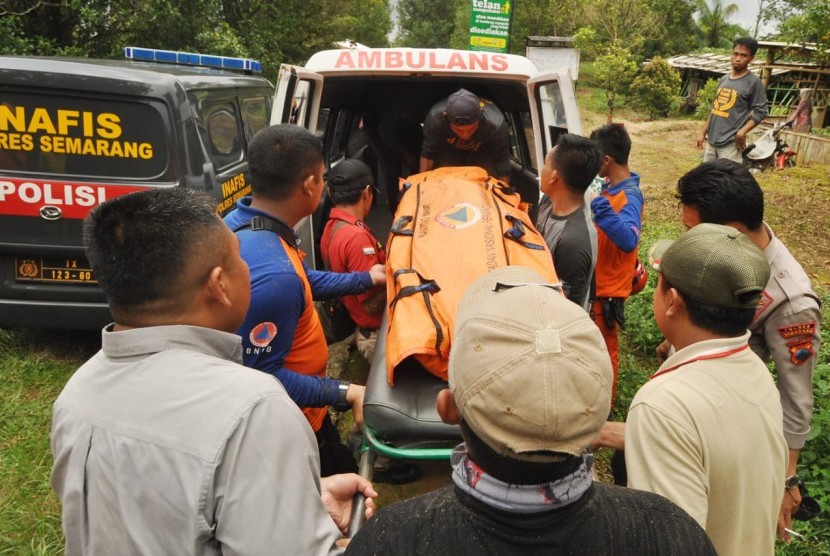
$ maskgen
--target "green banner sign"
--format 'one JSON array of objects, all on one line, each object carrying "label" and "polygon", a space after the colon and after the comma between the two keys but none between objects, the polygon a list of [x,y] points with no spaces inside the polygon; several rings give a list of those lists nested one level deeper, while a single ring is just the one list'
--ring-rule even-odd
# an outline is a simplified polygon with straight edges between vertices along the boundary
[{"label": "green banner sign", "polygon": [[511,0],[471,0],[470,40],[469,45],[470,50],[480,50],[507,53],[509,44],[509,34],[513,3]]}]

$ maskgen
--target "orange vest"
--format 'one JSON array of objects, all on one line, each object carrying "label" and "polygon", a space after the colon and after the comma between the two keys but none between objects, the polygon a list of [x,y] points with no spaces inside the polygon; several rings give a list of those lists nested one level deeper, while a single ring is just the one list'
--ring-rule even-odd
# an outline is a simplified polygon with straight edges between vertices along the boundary
[{"label": "orange vest", "polygon": [[[618,247],[598,225],[597,227],[597,242],[598,246],[595,276],[595,294],[597,298],[628,298],[632,291],[632,280],[638,255],[637,248],[627,253]],[[619,213],[628,202],[624,188],[612,196],[606,191],[602,193],[608,200],[615,212]]]},{"label": "orange vest", "polygon": [[460,299],[471,282],[484,273],[503,266],[512,265],[528,267],[554,283],[558,281],[551,254],[544,240],[532,223],[518,194],[479,167],[443,167],[436,170],[411,176],[401,185],[404,190],[387,243],[387,292],[389,324],[386,347],[388,381],[393,385],[395,368],[408,357],[413,357],[428,371],[446,380],[455,313]]},{"label": "orange vest", "polygon": [[[304,289],[305,308],[300,316],[291,348],[285,358],[284,366],[301,374],[322,377],[326,377],[326,367],[329,355],[324,332],[313,303],[312,292],[302,262],[302,254],[281,239],[295,271],[302,281]],[[318,431],[327,412],[327,408],[308,407],[301,409],[314,431]]]}]

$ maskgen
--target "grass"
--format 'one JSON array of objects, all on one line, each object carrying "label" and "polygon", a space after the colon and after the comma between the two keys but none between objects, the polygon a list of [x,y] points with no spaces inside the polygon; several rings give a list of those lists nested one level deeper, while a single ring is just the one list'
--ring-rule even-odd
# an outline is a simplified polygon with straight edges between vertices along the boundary
[{"label": "grass", "polygon": [[[0,388],[0,554],[62,554],[63,540],[60,525],[60,506],[50,487],[49,478],[52,462],[49,446],[49,435],[52,403],[71,374],[93,349],[89,336],[47,331],[32,332],[0,329],[0,352],[5,353],[0,363],[0,375],[2,382]],[[56,343],[52,337],[60,337]]]},{"label": "grass", "polygon": [[[49,443],[51,405],[72,372],[97,349],[98,334],[0,329],[0,464],[0,555],[33,554],[51,555],[63,553],[59,505],[49,485],[51,462]],[[820,500],[825,516],[795,526],[807,538],[788,545],[778,544],[777,553],[783,556],[830,554],[830,468],[830,283],[830,226],[823,212],[830,203],[830,189],[827,165],[759,174],[758,178],[767,196],[767,220],[805,268],[824,303],[823,347],[814,382],[816,405],[811,436],[801,458],[800,473],[805,476],[811,495]],[[699,152],[694,149],[694,139],[701,123],[684,119],[650,121],[620,103],[613,119],[626,123],[634,141],[631,168],[641,174],[646,203],[641,253],[645,257],[649,246],[658,239],[676,237],[682,231],[673,194],[677,178],[699,162]],[[651,302],[656,278],[653,274],[646,289],[627,303],[628,329],[621,338],[621,374],[615,418],[623,419],[635,392],[656,368],[654,349],[662,338],[652,319]],[[606,122],[604,93],[580,84],[577,91],[585,133]],[[348,376],[356,379],[361,369],[349,368]],[[601,466],[608,456],[600,454],[598,460]]]},{"label": "grass", "polygon": [[[775,553],[781,556],[830,554],[830,424],[830,290],[830,227],[824,214],[830,202],[830,184],[827,165],[764,172],[756,176],[765,193],[765,219],[806,270],[823,305],[822,347],[814,377],[815,409],[810,436],[799,461],[799,474],[805,479],[810,495],[818,500],[824,511],[823,515],[808,522],[794,522],[794,529],[806,536],[787,545],[778,542]],[[674,238],[682,233],[674,192],[677,179],[686,171],[699,163],[699,152],[694,149],[695,132],[699,129],[699,122],[680,120],[646,121],[628,112],[614,119],[626,123],[633,140],[631,169],[641,174],[643,191],[646,199],[642,240],[638,251],[644,259],[652,243],[661,238]],[[651,306],[656,277],[653,272],[645,290],[627,302],[626,313],[628,328],[621,336],[621,371],[614,420],[624,420],[630,402],[637,390],[657,368],[654,352],[662,337],[654,322]]]}]

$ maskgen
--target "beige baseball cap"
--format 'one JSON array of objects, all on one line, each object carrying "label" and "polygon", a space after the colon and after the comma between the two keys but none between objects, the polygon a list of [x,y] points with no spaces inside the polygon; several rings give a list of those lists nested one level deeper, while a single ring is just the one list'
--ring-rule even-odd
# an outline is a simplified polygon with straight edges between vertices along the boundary
[{"label": "beige baseball cap", "polygon": [[496,269],[482,276],[471,285],[462,298],[457,312],[449,364],[449,384],[460,415],[478,437],[499,454],[519,460],[542,462],[559,461],[567,455],[578,456],[593,442],[608,415],[611,403],[612,368],[602,334],[584,310],[564,297],[561,292],[532,270],[515,266]]}]

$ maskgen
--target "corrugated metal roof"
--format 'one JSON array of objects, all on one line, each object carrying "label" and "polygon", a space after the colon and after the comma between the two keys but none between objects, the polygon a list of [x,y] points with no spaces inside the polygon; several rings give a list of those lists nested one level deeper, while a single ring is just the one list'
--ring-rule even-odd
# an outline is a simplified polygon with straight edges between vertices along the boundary
[{"label": "corrugated metal roof", "polygon": [[[697,69],[708,72],[723,75],[731,72],[731,55],[709,53],[707,54],[685,55],[674,56],[668,59],[669,64],[677,68]],[[749,67],[753,73],[760,75],[764,62],[756,59],[751,62]],[[781,68],[772,68],[772,76],[788,73],[791,69]]]}]

